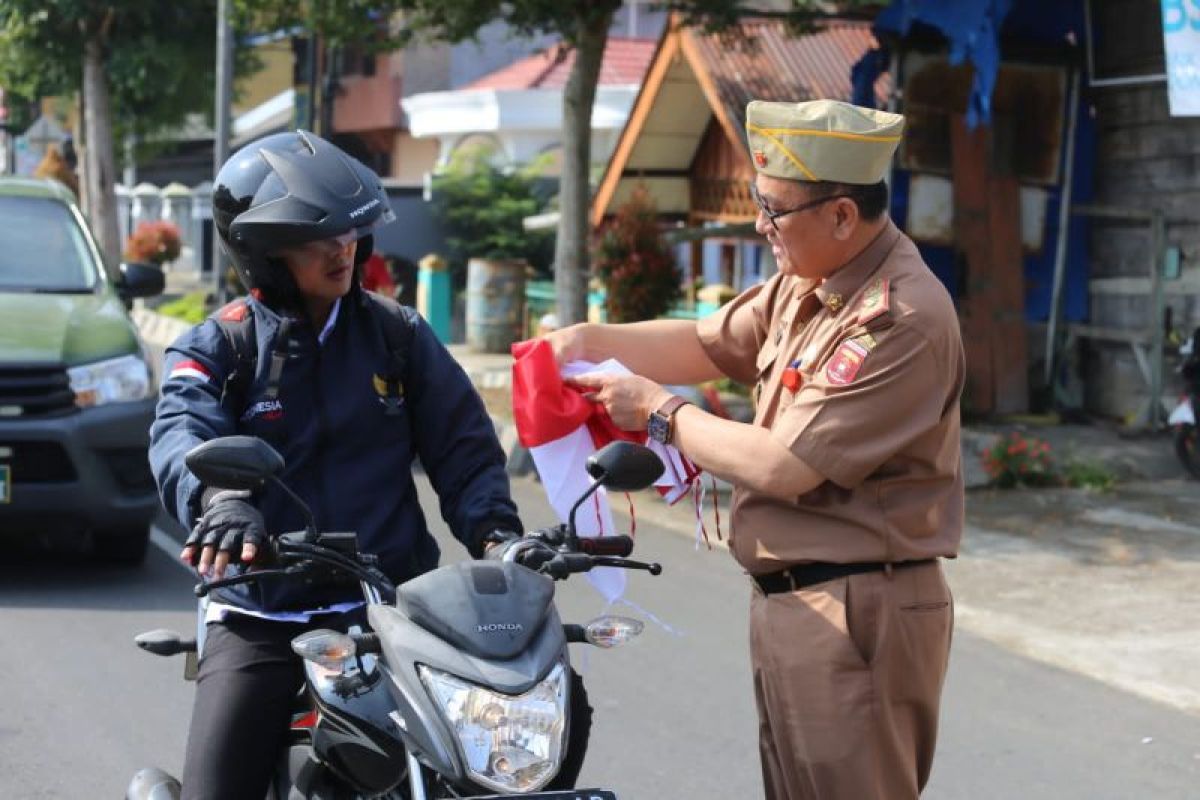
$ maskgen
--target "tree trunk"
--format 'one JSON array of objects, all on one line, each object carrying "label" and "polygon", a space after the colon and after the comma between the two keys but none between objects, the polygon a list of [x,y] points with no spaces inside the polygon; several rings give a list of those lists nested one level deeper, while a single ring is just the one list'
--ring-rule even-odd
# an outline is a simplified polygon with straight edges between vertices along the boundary
[{"label": "tree trunk", "polygon": [[117,277],[121,254],[114,183],[116,178],[109,87],[105,73],[103,36],[99,35],[90,37],[85,46],[83,83],[84,103],[84,122],[87,145],[86,193],[89,220],[111,277]]},{"label": "tree trunk", "polygon": [[563,159],[560,186],[560,219],[555,249],[555,281],[558,323],[563,326],[585,321],[587,316],[587,290],[589,271],[588,242],[588,225],[590,194],[591,128],[592,109],[603,55],[612,18],[612,10],[581,19],[576,56],[563,93]]}]

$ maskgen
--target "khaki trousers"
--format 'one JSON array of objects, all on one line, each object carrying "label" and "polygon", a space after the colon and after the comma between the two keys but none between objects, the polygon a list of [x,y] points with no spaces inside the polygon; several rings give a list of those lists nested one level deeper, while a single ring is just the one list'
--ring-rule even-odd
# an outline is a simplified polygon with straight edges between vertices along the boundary
[{"label": "khaki trousers", "polygon": [[905,800],[918,797],[929,777],[935,749],[940,696],[948,661],[953,623],[953,602],[939,562],[854,575],[791,592],[764,595],[755,585],[750,610],[751,656],[760,727],[760,747],[766,799],[773,800]]}]

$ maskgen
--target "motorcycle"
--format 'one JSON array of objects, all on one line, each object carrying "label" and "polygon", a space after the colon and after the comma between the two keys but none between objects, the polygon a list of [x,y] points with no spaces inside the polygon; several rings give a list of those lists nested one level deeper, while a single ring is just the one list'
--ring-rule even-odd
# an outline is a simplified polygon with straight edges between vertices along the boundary
[{"label": "motorcycle", "polygon": [[1195,410],[1200,399],[1200,330],[1198,327],[1180,349],[1182,360],[1178,370],[1184,382],[1184,392],[1179,403],[1169,416],[1168,421],[1174,432],[1173,437],[1176,454],[1184,467],[1192,477],[1200,479],[1200,434],[1196,423]]},{"label": "motorcycle", "polygon": [[[566,524],[535,531],[490,551],[487,559],[444,566],[395,587],[379,569],[376,558],[358,550],[355,533],[319,532],[309,508],[278,479],[284,460],[269,444],[252,437],[230,436],[203,443],[185,456],[188,467],[207,486],[254,491],[272,482],[305,510],[306,530],[277,536],[271,544],[274,565],[196,586],[201,602],[214,589],[280,575],[297,581],[342,574],[358,582],[366,602],[366,626],[345,631],[313,630],[294,638],[291,648],[304,660],[305,684],[296,701],[288,741],[274,774],[268,800],[325,800],[368,797],[419,800],[517,795],[544,800],[616,800],[612,790],[573,788],[586,750],[591,713],[583,683],[570,665],[568,642],[611,648],[638,636],[643,626],[638,620],[606,615],[583,625],[562,623],[554,604],[554,582],[601,566],[661,572],[661,565],[630,560],[633,543],[629,536],[577,537],[574,512],[600,487],[631,492],[651,486],[664,469],[661,460],[646,447],[614,441],[586,461],[592,482],[573,507]],[[185,677],[192,676],[203,645],[203,608],[196,639],[184,640],[173,631],[156,630],[135,637],[139,648],[158,655],[188,654]],[[176,800],[180,783],[159,768],[146,768],[133,777],[126,800]]]}]

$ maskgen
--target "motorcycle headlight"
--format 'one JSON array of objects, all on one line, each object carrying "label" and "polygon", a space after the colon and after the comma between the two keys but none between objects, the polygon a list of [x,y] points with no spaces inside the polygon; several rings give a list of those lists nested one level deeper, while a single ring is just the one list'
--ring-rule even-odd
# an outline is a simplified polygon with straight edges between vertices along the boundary
[{"label": "motorcycle headlight", "polygon": [[452,675],[423,666],[418,667],[421,679],[455,732],[460,752],[471,779],[488,788],[503,792],[531,792],[543,787],[558,773],[564,753],[568,683],[566,670],[560,661],[547,676],[527,693],[517,696],[502,695],[468,683]]},{"label": "motorcycle headlight", "polygon": [[141,400],[149,395],[151,380],[147,365],[140,356],[128,355],[116,358],[70,368],[67,370],[70,386],[75,394],[76,406],[83,408],[114,402]]}]

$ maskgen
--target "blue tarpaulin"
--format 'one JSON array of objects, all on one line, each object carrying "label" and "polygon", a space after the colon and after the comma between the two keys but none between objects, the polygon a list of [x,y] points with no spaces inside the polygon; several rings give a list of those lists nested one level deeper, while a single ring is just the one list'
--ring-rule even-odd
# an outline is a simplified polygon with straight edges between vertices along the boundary
[{"label": "blue tarpaulin", "polygon": [[875,29],[905,36],[916,21],[936,28],[947,38],[949,45],[949,64],[956,65],[968,61],[974,66],[975,75],[968,106],[966,120],[969,127],[990,121],[992,95],[1000,62],[999,31],[1013,4],[1013,0],[894,0],[876,18]]},{"label": "blue tarpaulin", "polygon": [[[990,123],[992,95],[1000,65],[999,36],[1001,25],[1006,38],[1020,42],[1064,45],[1081,40],[1084,27],[1084,0],[895,0],[876,18],[876,30],[906,34],[914,24],[931,26],[947,37],[952,64],[970,60],[975,67],[976,75],[968,112],[976,122]],[[1045,217],[1045,234],[1040,251],[1024,256],[1027,320],[1046,321],[1051,303],[1056,239],[1065,233],[1058,228],[1061,186],[1050,187]],[[1084,217],[1069,217],[1063,310],[1066,321],[1081,321],[1088,318],[1088,222]],[[1074,203],[1087,203],[1094,194],[1095,125],[1084,97],[1080,97],[1075,149],[1072,198]],[[870,50],[852,70],[855,104],[874,107],[873,86],[879,75],[889,68],[887,50]],[[953,248],[925,243],[917,243],[927,263],[957,299],[960,295],[961,266]],[[891,215],[902,224],[908,219],[910,172],[899,167],[894,171],[891,192]]]}]

